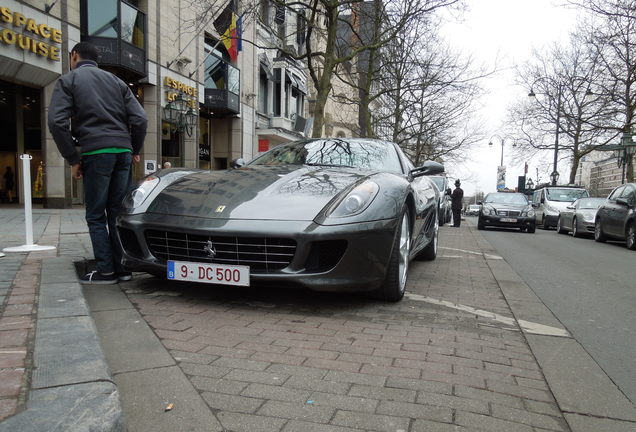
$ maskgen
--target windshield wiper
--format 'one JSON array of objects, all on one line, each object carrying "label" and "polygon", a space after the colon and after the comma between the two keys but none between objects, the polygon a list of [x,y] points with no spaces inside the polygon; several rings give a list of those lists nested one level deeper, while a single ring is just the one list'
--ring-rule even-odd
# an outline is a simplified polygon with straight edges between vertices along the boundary
[{"label": "windshield wiper", "polygon": [[354,166],[339,164],[334,164],[316,163],[305,163],[305,165],[312,166],[317,166],[334,167],[338,167],[355,168]]}]

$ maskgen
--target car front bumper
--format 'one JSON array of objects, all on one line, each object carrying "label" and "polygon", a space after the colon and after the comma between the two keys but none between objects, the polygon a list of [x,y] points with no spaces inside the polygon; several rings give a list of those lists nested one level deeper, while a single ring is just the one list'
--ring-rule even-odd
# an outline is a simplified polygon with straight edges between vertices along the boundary
[{"label": "car front bumper", "polygon": [[486,216],[485,215],[480,217],[480,223],[484,226],[506,227],[513,228],[530,228],[535,227],[535,217],[505,216],[490,215]]},{"label": "car front bumper", "polygon": [[[387,266],[392,249],[397,220],[393,219],[361,223],[326,226],[306,221],[234,220],[208,219],[167,215],[141,214],[120,216],[117,223],[123,250],[123,263],[130,271],[143,271],[158,275],[166,275],[166,260],[157,257],[151,252],[145,233],[149,230],[201,236],[212,235],[246,238],[264,237],[294,239],[296,246],[291,262],[286,267],[268,272],[250,273],[250,285],[269,284],[299,286],[318,291],[346,292],[375,290],[380,287],[385,278]],[[315,245],[331,244],[335,241],[347,242],[343,252],[324,250],[325,254],[341,253],[341,257],[330,256],[325,262],[332,260],[333,264],[327,268],[311,268],[310,261],[321,261],[322,257],[315,258]]]}]

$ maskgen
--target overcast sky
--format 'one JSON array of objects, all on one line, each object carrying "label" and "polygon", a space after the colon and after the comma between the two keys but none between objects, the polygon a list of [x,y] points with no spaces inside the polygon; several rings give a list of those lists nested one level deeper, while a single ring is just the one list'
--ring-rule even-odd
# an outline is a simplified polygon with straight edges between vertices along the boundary
[{"label": "overcast sky", "polygon": [[[449,19],[443,29],[444,38],[457,50],[473,57],[476,63],[491,69],[497,66],[502,71],[484,81],[488,94],[481,102],[480,116],[486,123],[487,139],[468,154],[470,162],[461,167],[448,167],[452,175],[463,179],[462,186],[467,195],[473,194],[476,189],[486,192],[496,191],[496,171],[500,162],[502,149],[499,139],[495,138],[492,148],[488,146],[489,138],[498,132],[504,120],[507,106],[519,97],[527,97],[527,90],[514,85],[514,67],[531,58],[533,48],[540,48],[556,41],[567,41],[568,35],[575,26],[577,11],[559,6],[565,1],[541,0],[466,0],[470,7],[460,22]],[[523,174],[523,166],[511,166],[510,151],[511,142],[504,141],[504,164],[507,168],[506,185],[512,188],[517,187],[517,177]],[[529,171],[534,181],[536,174],[535,169],[542,161],[529,160]],[[548,181],[544,173],[540,181]],[[551,156],[547,155],[546,160],[551,160]]]}]

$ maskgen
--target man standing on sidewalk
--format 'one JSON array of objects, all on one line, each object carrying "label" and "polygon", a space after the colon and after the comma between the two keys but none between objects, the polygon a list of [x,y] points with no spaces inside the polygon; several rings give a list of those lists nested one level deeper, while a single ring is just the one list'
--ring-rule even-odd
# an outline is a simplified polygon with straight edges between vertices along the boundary
[{"label": "man standing on sidewalk", "polygon": [[[145,112],[128,86],[116,76],[97,67],[98,54],[95,46],[82,41],[73,48],[69,56],[71,71],[59,78],[52,95],[48,116],[48,125],[59,151],[71,166],[72,176],[77,179],[83,178],[87,222],[97,268],[83,277],[80,282],[87,284],[113,284],[121,280],[131,280],[131,272],[125,272],[121,264],[121,251],[115,224],[124,197],[130,186],[132,161],[139,162],[147,125],[147,118]],[[80,152],[76,151],[74,137],[79,142]]]},{"label": "man standing on sidewalk", "polygon": [[455,186],[456,188],[453,192],[451,196],[451,208],[453,216],[453,227],[460,227],[461,219],[461,212],[463,205],[462,201],[463,199],[463,191],[460,187],[460,181],[458,178],[455,182]]}]

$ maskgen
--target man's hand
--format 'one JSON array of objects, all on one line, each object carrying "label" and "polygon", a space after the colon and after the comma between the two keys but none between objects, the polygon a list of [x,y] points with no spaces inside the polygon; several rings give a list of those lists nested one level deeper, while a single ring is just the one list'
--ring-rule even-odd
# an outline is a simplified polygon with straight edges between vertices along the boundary
[{"label": "man's hand", "polygon": [[132,156],[133,162],[138,163],[140,162],[140,155],[137,154]]},{"label": "man's hand", "polygon": [[81,166],[78,162],[78,164],[75,164],[71,165],[72,177],[76,179],[81,179],[83,175],[81,168]]}]

